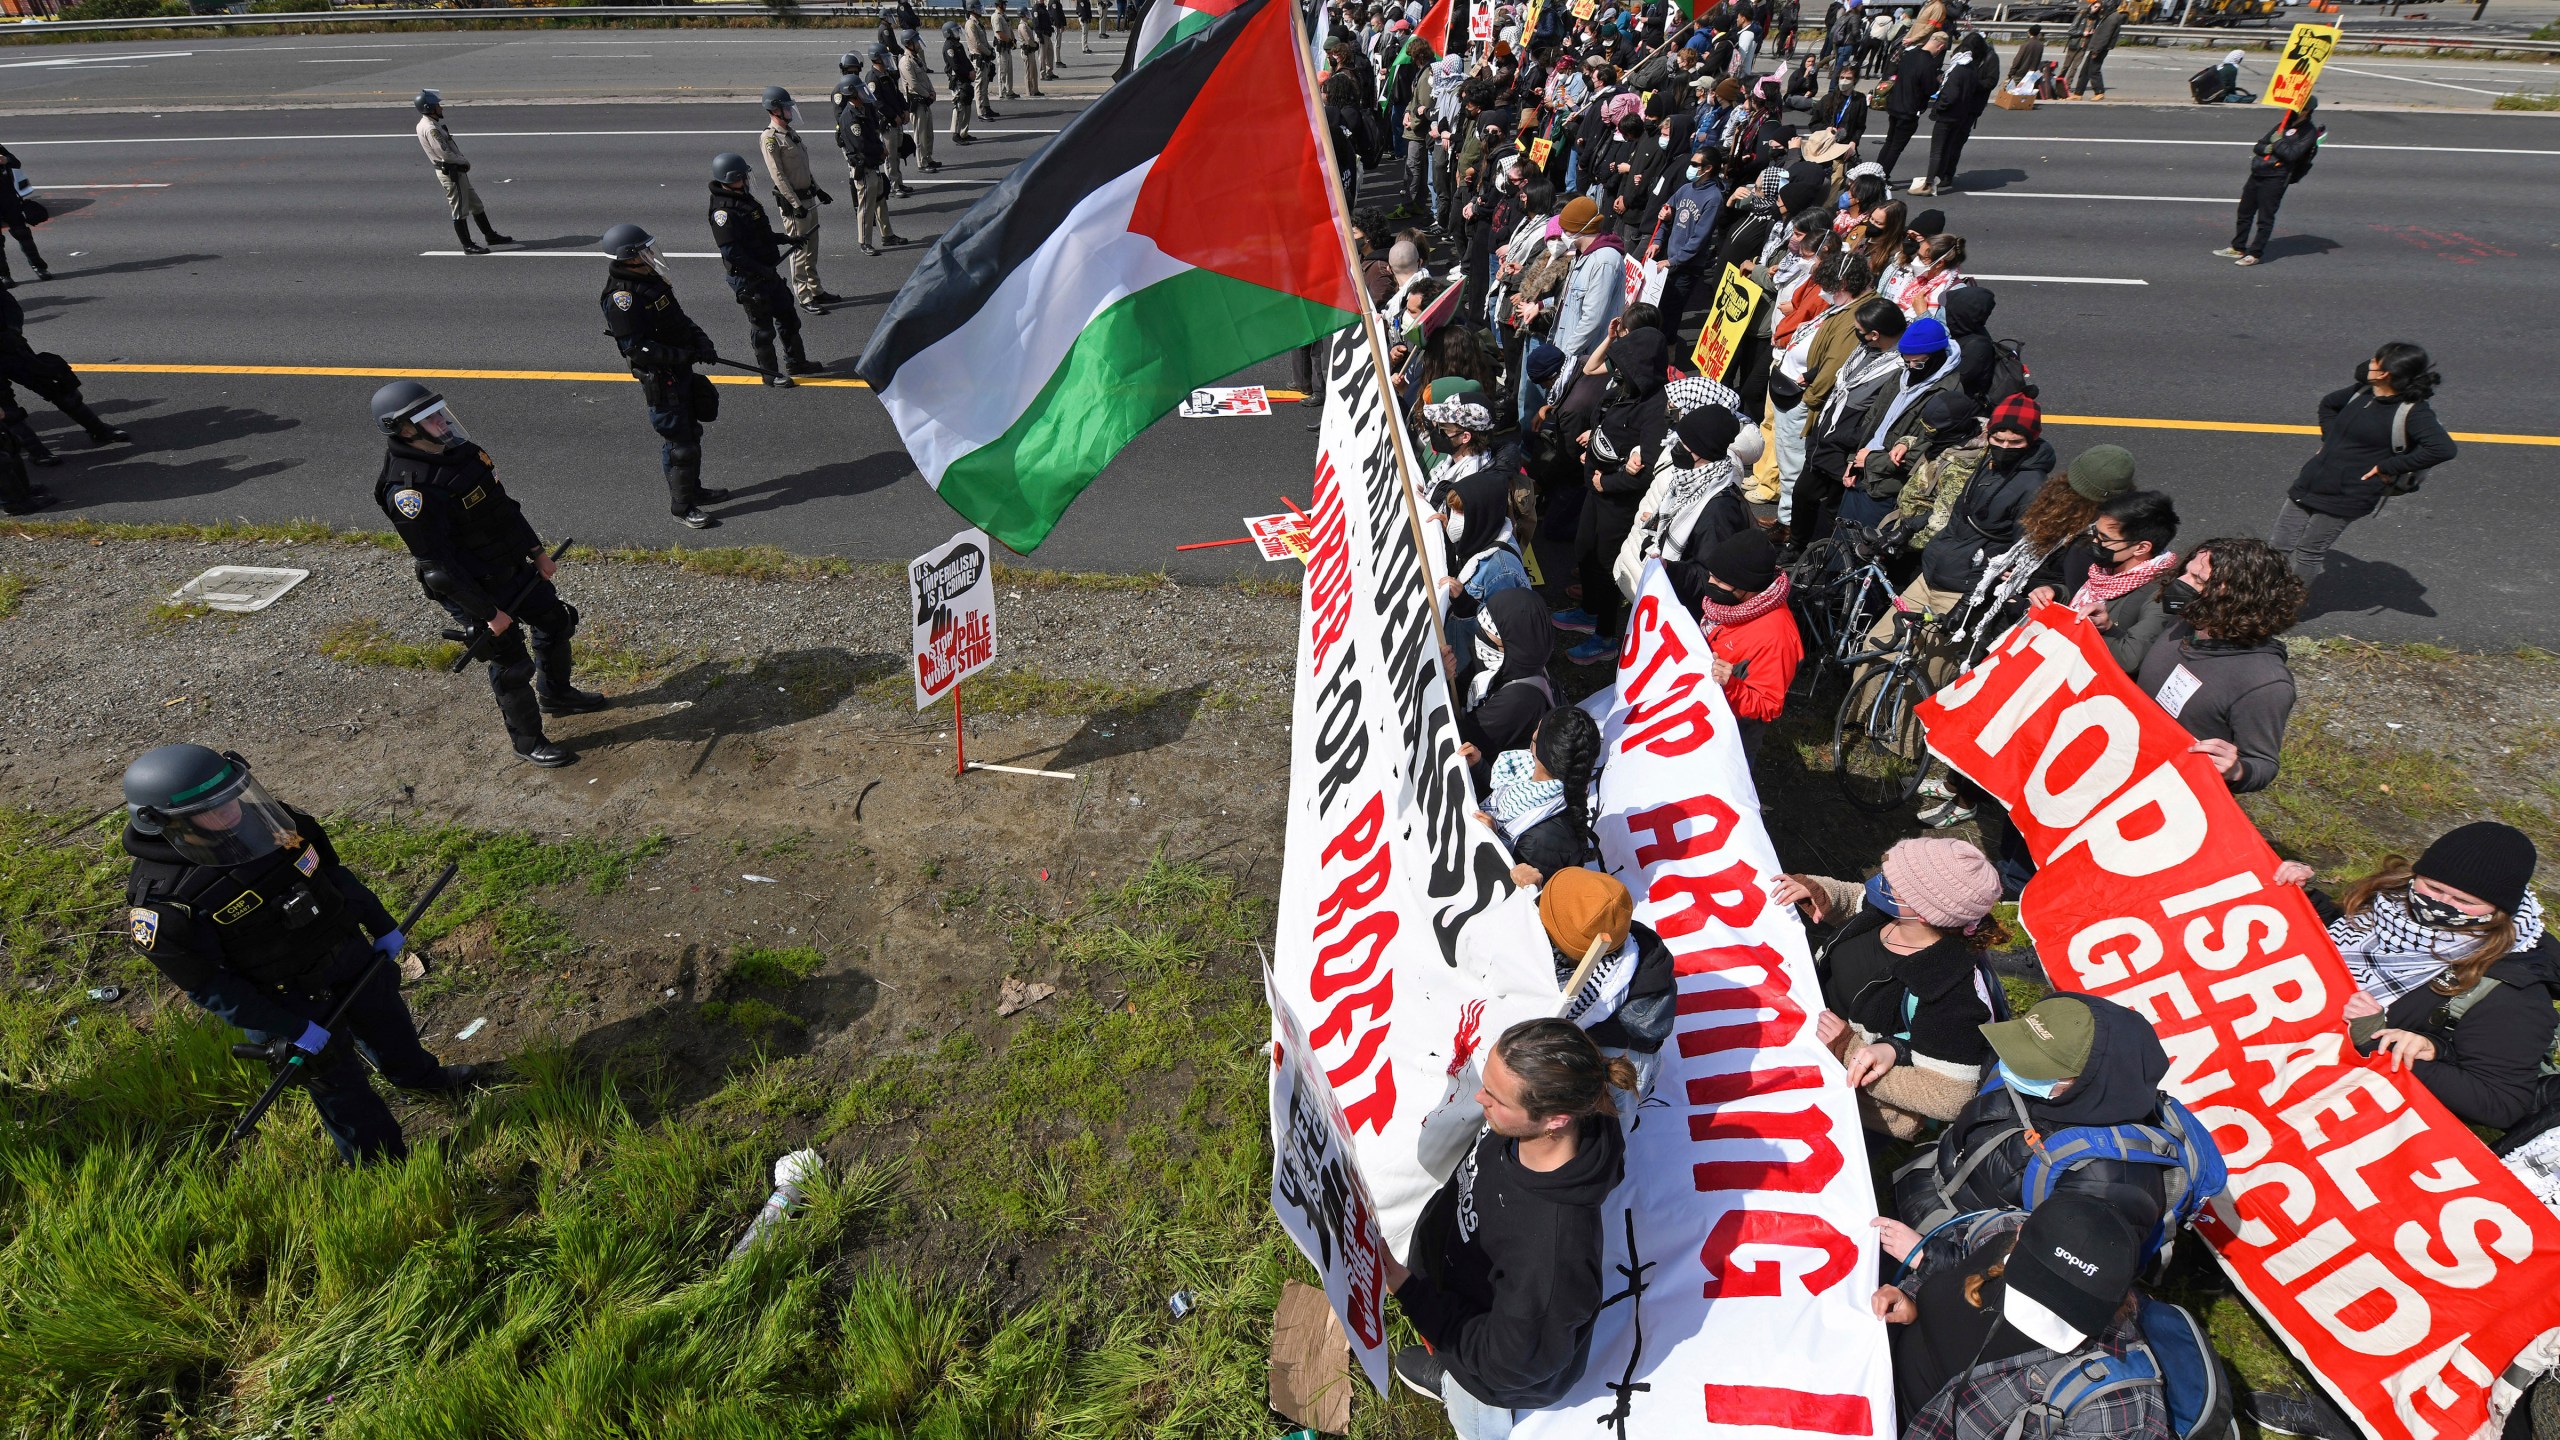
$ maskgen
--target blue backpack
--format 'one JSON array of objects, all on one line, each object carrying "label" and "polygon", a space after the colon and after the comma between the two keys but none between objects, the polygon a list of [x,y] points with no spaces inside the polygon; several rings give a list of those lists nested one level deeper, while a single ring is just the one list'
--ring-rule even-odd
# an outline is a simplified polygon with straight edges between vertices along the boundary
[{"label": "blue backpack", "polygon": [[[2093,1345],[2047,1363],[2041,1401],[2022,1408],[2010,1421],[2002,1440],[2040,1440],[2055,1433],[2069,1413],[2098,1396],[2133,1386],[2158,1385],[2173,1440],[2237,1440],[2232,1390],[2199,1322],[2183,1308],[2144,1295],[2135,1320],[2142,1339],[2119,1357]],[[2024,1435],[2029,1418],[2041,1418],[2043,1427],[2036,1438]]]}]

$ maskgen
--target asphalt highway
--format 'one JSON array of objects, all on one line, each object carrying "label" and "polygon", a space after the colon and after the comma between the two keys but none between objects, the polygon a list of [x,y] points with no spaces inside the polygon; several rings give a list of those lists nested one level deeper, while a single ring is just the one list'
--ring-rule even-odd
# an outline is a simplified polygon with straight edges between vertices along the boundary
[{"label": "asphalt highway", "polygon": [[[706,445],[705,482],[739,490],[721,529],[696,536],[666,518],[655,436],[600,324],[603,260],[582,254],[458,256],[406,107],[17,116],[0,130],[60,214],[38,233],[57,278],[19,288],[36,342],[89,368],[89,396],[140,444],[96,453],[47,410],[37,416],[70,461],[49,475],[63,515],[103,519],[308,517],[378,527],[369,494],[380,456],[364,403],[383,378],[430,370],[544,530],[600,543],[767,543],[870,560],[905,559],[959,526],[915,474],[877,402],[859,387],[729,388]],[[2192,538],[2264,531],[2311,438],[2248,428],[2314,424],[2317,400],[2383,339],[2412,338],[2432,349],[2447,380],[2437,410],[2456,433],[2516,436],[2528,443],[2472,443],[2426,490],[2349,531],[2307,629],[2502,647],[2559,635],[2539,522],[2559,431],[2546,359],[2560,276],[2546,197],[2560,172],[2560,131],[2536,116],[2339,113],[2315,173],[2288,199],[2268,264],[2244,270],[2206,253],[2225,242],[2246,154],[2268,111],[2057,108],[1989,116],[1967,152],[1963,193],[1937,201],[2000,300],[1994,332],[2024,341],[2065,456],[2104,439],[2131,447],[2145,482],[2176,494]],[[586,251],[609,225],[632,219],[680,254],[710,251],[703,185],[711,154],[750,147],[760,115],[747,105],[472,105],[449,112],[495,221],[528,251]],[[1243,535],[1240,519],[1306,496],[1314,412],[1287,405],[1268,418],[1162,421],[1105,472],[1034,559],[1041,565],[1224,577],[1260,567],[1247,547],[1176,552],[1175,545]],[[925,242],[1066,121],[1080,100],[1011,101],[917,198],[892,204],[897,229]],[[814,356],[849,363],[922,249],[861,255],[836,170],[821,273],[851,303],[808,323]],[[671,261],[687,308],[723,344],[745,354],[745,325],[708,257]],[[1273,361],[1246,377],[1285,386],[1287,365]]]}]

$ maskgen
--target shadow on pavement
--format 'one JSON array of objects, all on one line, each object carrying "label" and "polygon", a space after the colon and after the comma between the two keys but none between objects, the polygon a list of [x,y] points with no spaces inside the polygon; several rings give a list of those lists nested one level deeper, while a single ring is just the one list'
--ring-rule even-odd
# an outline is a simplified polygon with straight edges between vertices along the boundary
[{"label": "shadow on pavement", "polygon": [[[1955,183],[1957,190],[1996,191],[2024,182],[2030,178],[2027,171],[2011,168],[2004,169],[1959,171]],[[1906,197],[1906,204],[1915,204],[1933,197]]]},{"label": "shadow on pavement", "polygon": [[[140,448],[153,451],[180,451],[299,428],[303,421],[245,407],[211,406],[128,420],[125,424]],[[158,400],[92,399],[92,405],[102,413],[124,413],[146,409]]]},{"label": "shadow on pavement", "polygon": [[54,270],[53,275],[54,282],[103,276],[146,272],[223,259],[219,254],[190,253],[145,260],[137,260],[73,270]]},{"label": "shadow on pavement", "polygon": [[2296,234],[2277,236],[2269,242],[2261,256],[2263,261],[2272,262],[2282,259],[2320,255],[2339,249],[2340,243],[2325,237]]},{"label": "shadow on pavement", "polygon": [[2427,586],[2399,564],[2383,561],[2367,561],[2332,550],[2325,571],[2313,588],[2303,611],[2303,619],[2330,613],[2388,610],[2415,617],[2432,618],[2440,613],[2426,600]]},{"label": "shadow on pavement", "polygon": [[775,478],[736,490],[741,499],[716,507],[723,519],[769,511],[820,498],[858,496],[889,487],[915,472],[910,458],[904,451],[886,451],[859,459]]},{"label": "shadow on pavement", "polygon": [[[102,503],[152,503],[185,500],[221,493],[246,482],[300,467],[300,460],[274,460],[248,464],[236,456],[175,463],[120,458],[134,453],[126,446],[95,452],[64,451],[65,467],[40,473],[55,476],[54,491],[67,509]],[[94,453],[110,463],[82,465],[78,462]]]}]

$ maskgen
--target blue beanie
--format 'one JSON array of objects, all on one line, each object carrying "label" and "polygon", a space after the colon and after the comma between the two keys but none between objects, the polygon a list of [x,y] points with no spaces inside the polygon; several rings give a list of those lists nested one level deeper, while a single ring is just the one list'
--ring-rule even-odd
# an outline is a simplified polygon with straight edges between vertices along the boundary
[{"label": "blue beanie", "polygon": [[1706,52],[1709,48],[1709,39],[1703,32],[1692,36],[1686,43],[1684,48],[1689,51],[1696,52]]},{"label": "blue beanie", "polygon": [[1905,356],[1932,354],[1946,351],[1950,344],[1948,333],[1943,323],[1935,318],[1922,318],[1911,323],[1899,339],[1898,352]]}]

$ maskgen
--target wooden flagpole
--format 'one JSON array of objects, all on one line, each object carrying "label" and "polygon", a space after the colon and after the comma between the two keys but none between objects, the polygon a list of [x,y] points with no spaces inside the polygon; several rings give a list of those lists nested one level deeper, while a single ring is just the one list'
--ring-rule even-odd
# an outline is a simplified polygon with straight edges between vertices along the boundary
[{"label": "wooden flagpole", "polygon": [[1290,31],[1308,123],[1326,180],[1329,203],[1355,301],[1359,324],[1370,355],[1390,427],[1390,442],[1395,452],[1424,600],[1440,650],[1449,650],[1437,596],[1432,593],[1428,553],[1416,496],[1417,485],[1408,457],[1409,443],[1391,372],[1379,342],[1371,304],[1363,282],[1340,173],[1336,165],[1331,137],[1315,87],[1315,70],[1304,30],[1298,23],[1294,0],[1290,0],[1292,13]]}]

